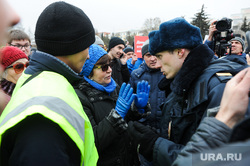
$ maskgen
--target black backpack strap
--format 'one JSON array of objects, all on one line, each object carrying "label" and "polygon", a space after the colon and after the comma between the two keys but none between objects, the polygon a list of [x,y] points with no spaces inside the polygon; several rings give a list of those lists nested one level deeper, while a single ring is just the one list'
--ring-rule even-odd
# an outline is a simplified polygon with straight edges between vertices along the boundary
[{"label": "black backpack strap", "polygon": [[23,86],[31,80],[40,74],[42,71],[38,71],[40,72],[37,72],[33,74],[23,83],[21,87]]}]

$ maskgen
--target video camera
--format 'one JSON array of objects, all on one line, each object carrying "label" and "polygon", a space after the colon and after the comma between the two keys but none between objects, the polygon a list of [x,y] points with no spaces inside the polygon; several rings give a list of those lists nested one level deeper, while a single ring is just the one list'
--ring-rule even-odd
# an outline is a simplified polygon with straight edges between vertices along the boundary
[{"label": "video camera", "polygon": [[220,20],[219,20],[214,23],[216,26],[217,31],[215,31],[213,36],[214,44],[214,51],[218,56],[219,57],[224,56],[224,55],[227,51],[227,49],[230,49],[230,55],[231,53],[231,43],[227,42],[229,41],[233,38],[234,38],[233,30],[231,29],[232,19],[230,19],[225,17]]}]

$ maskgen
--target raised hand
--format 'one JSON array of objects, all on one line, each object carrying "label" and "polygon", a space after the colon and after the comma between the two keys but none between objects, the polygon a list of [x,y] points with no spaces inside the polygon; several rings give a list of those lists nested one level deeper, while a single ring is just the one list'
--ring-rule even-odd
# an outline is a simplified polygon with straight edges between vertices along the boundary
[{"label": "raised hand", "polygon": [[118,99],[117,100],[115,109],[121,116],[123,118],[125,117],[135,97],[135,94],[133,94],[133,88],[129,85],[131,84],[126,85],[126,83],[123,83],[120,90]]},{"label": "raised hand", "polygon": [[148,82],[143,80],[144,81],[138,82],[137,86],[137,90],[135,100],[135,104],[138,109],[144,109],[142,108],[146,107],[148,100],[150,89],[150,85],[148,85]]}]

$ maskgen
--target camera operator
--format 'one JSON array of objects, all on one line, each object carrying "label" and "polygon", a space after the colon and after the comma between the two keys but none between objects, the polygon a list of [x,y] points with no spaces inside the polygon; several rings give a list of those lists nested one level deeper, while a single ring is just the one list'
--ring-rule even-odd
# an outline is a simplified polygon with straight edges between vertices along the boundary
[{"label": "camera operator", "polygon": [[[231,19],[224,18],[219,21],[213,21],[210,26],[209,29],[209,34],[208,38],[205,42],[215,53],[216,56],[219,57],[231,55],[236,55],[242,58],[242,62],[246,63],[246,55],[247,54],[243,53],[245,45],[244,44],[244,40],[239,37],[234,37],[233,32],[231,29]],[[220,21],[219,29],[220,28],[218,31],[216,27],[217,26]],[[229,58],[233,58],[236,59],[233,56]]]}]

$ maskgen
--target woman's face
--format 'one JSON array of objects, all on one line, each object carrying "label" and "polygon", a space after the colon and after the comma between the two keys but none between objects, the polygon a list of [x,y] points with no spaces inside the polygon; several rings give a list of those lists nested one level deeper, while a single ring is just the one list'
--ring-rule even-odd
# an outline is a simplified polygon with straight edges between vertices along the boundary
[{"label": "woman's face", "polygon": [[[5,69],[4,76],[5,79],[12,82],[16,84],[17,82],[17,81],[22,74],[24,72],[22,72],[18,74],[16,73],[13,67],[7,69]],[[25,58],[21,58],[23,59],[20,59],[11,64],[10,66],[12,66],[18,63],[22,63],[25,64],[29,61]],[[24,67],[24,71],[26,68],[27,67]]]},{"label": "woman's face", "polygon": [[[95,65],[93,69],[93,76],[89,78],[96,82],[104,86],[105,86],[111,82],[111,76],[112,70],[109,64],[109,63],[102,65]],[[109,65],[107,66],[106,67],[107,70],[105,71],[104,72],[102,68],[106,69],[105,68],[105,65]]]}]

